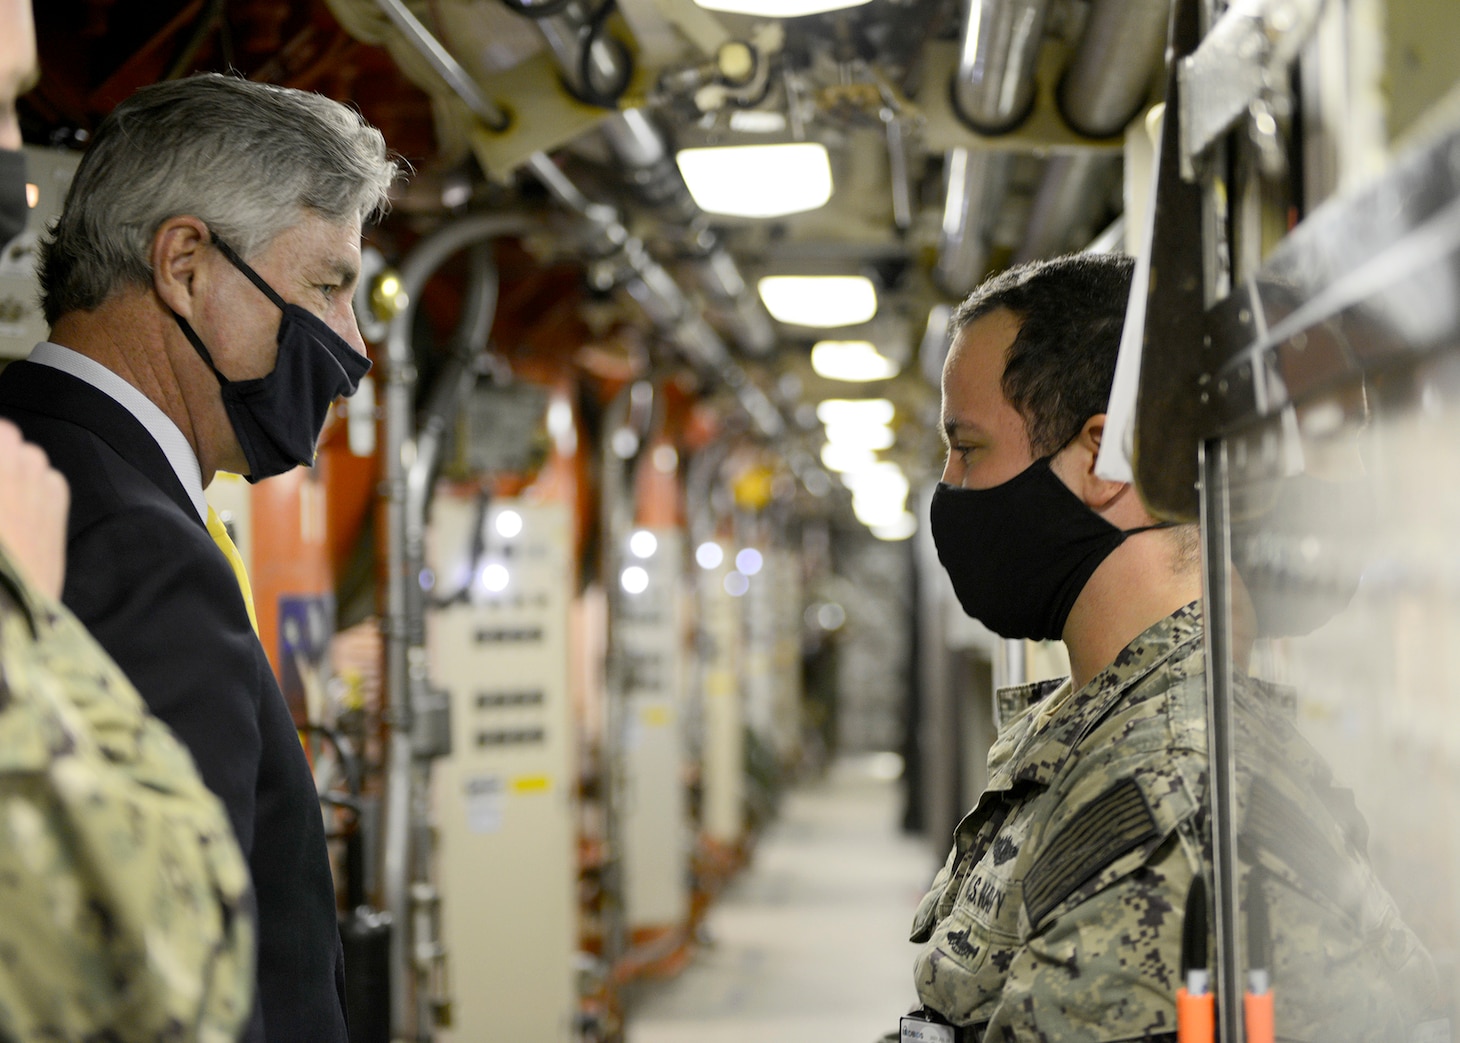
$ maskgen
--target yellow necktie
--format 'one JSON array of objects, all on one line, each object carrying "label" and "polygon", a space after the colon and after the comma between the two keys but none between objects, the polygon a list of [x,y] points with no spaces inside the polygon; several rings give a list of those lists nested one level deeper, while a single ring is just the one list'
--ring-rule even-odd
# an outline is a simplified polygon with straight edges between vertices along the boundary
[{"label": "yellow necktie", "polygon": [[211,537],[227,559],[235,574],[253,628],[257,634],[258,626],[250,582],[240,553],[230,537],[222,520],[211,505],[209,505],[206,522],[207,529]]}]

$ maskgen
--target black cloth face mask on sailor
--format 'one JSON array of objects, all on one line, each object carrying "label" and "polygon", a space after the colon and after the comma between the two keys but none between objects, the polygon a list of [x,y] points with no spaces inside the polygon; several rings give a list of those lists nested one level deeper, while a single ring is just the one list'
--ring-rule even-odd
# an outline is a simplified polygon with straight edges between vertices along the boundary
[{"label": "black cloth face mask on sailor", "polygon": [[295,304],[288,303],[226,244],[215,236],[211,242],[283,312],[277,335],[278,352],[274,369],[264,377],[233,382],[220,373],[197,333],[183,317],[173,312],[180,328],[220,382],[222,400],[249,467],[248,480],[252,483],[314,461],[317,442],[335,397],[353,395],[372,364],[321,319]]},{"label": "black cloth face mask on sailor", "polygon": [[930,514],[931,531],[938,554],[964,611],[1004,638],[1060,639],[1069,614],[1083,587],[1104,559],[1133,534],[1168,526],[1169,522],[1128,530],[1119,530],[1086,506],[1050,468],[1051,457],[1043,457],[1003,484],[981,490],[967,489],[940,482],[933,493]]}]

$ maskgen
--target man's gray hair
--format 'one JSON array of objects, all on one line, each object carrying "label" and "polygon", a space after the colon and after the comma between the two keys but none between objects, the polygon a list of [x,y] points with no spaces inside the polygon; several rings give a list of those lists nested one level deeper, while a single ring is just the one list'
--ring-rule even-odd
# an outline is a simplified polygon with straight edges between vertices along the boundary
[{"label": "man's gray hair", "polygon": [[99,126],[73,180],[61,216],[42,239],[39,263],[42,306],[49,324],[71,311],[95,309],[123,285],[151,285],[151,241],[160,224],[173,216],[193,215],[247,258],[309,213],[336,222],[365,220],[388,205],[388,191],[401,169],[386,149],[383,136],[349,107],[316,94],[211,73],[144,87],[116,108]]}]

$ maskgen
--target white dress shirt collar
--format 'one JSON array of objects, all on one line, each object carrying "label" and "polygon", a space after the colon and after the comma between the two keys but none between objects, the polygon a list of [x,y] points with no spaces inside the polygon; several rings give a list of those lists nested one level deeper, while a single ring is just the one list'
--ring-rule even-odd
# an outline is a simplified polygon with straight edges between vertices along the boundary
[{"label": "white dress shirt collar", "polygon": [[73,350],[51,342],[42,342],[32,350],[28,361],[66,372],[108,395],[135,417],[148,431],[165,454],[200,518],[206,520],[207,506],[202,483],[200,466],[190,444],[175,423],[154,403],[122,377],[99,363]]}]

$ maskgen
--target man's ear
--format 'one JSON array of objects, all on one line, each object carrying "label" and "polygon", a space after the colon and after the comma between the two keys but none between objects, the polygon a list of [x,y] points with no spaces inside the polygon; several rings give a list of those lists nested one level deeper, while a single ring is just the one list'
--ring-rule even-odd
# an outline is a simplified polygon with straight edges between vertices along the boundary
[{"label": "man's ear", "polygon": [[1095,469],[1106,421],[1106,414],[1100,413],[1087,418],[1078,433],[1058,456],[1065,458],[1060,468],[1060,476],[1086,504],[1097,512],[1110,505],[1130,486],[1126,483],[1111,481],[1098,476]]},{"label": "man's ear", "polygon": [[185,319],[193,319],[195,303],[203,288],[206,278],[203,264],[211,238],[204,222],[190,215],[178,215],[162,222],[153,235],[150,255],[154,290],[165,305]]}]

